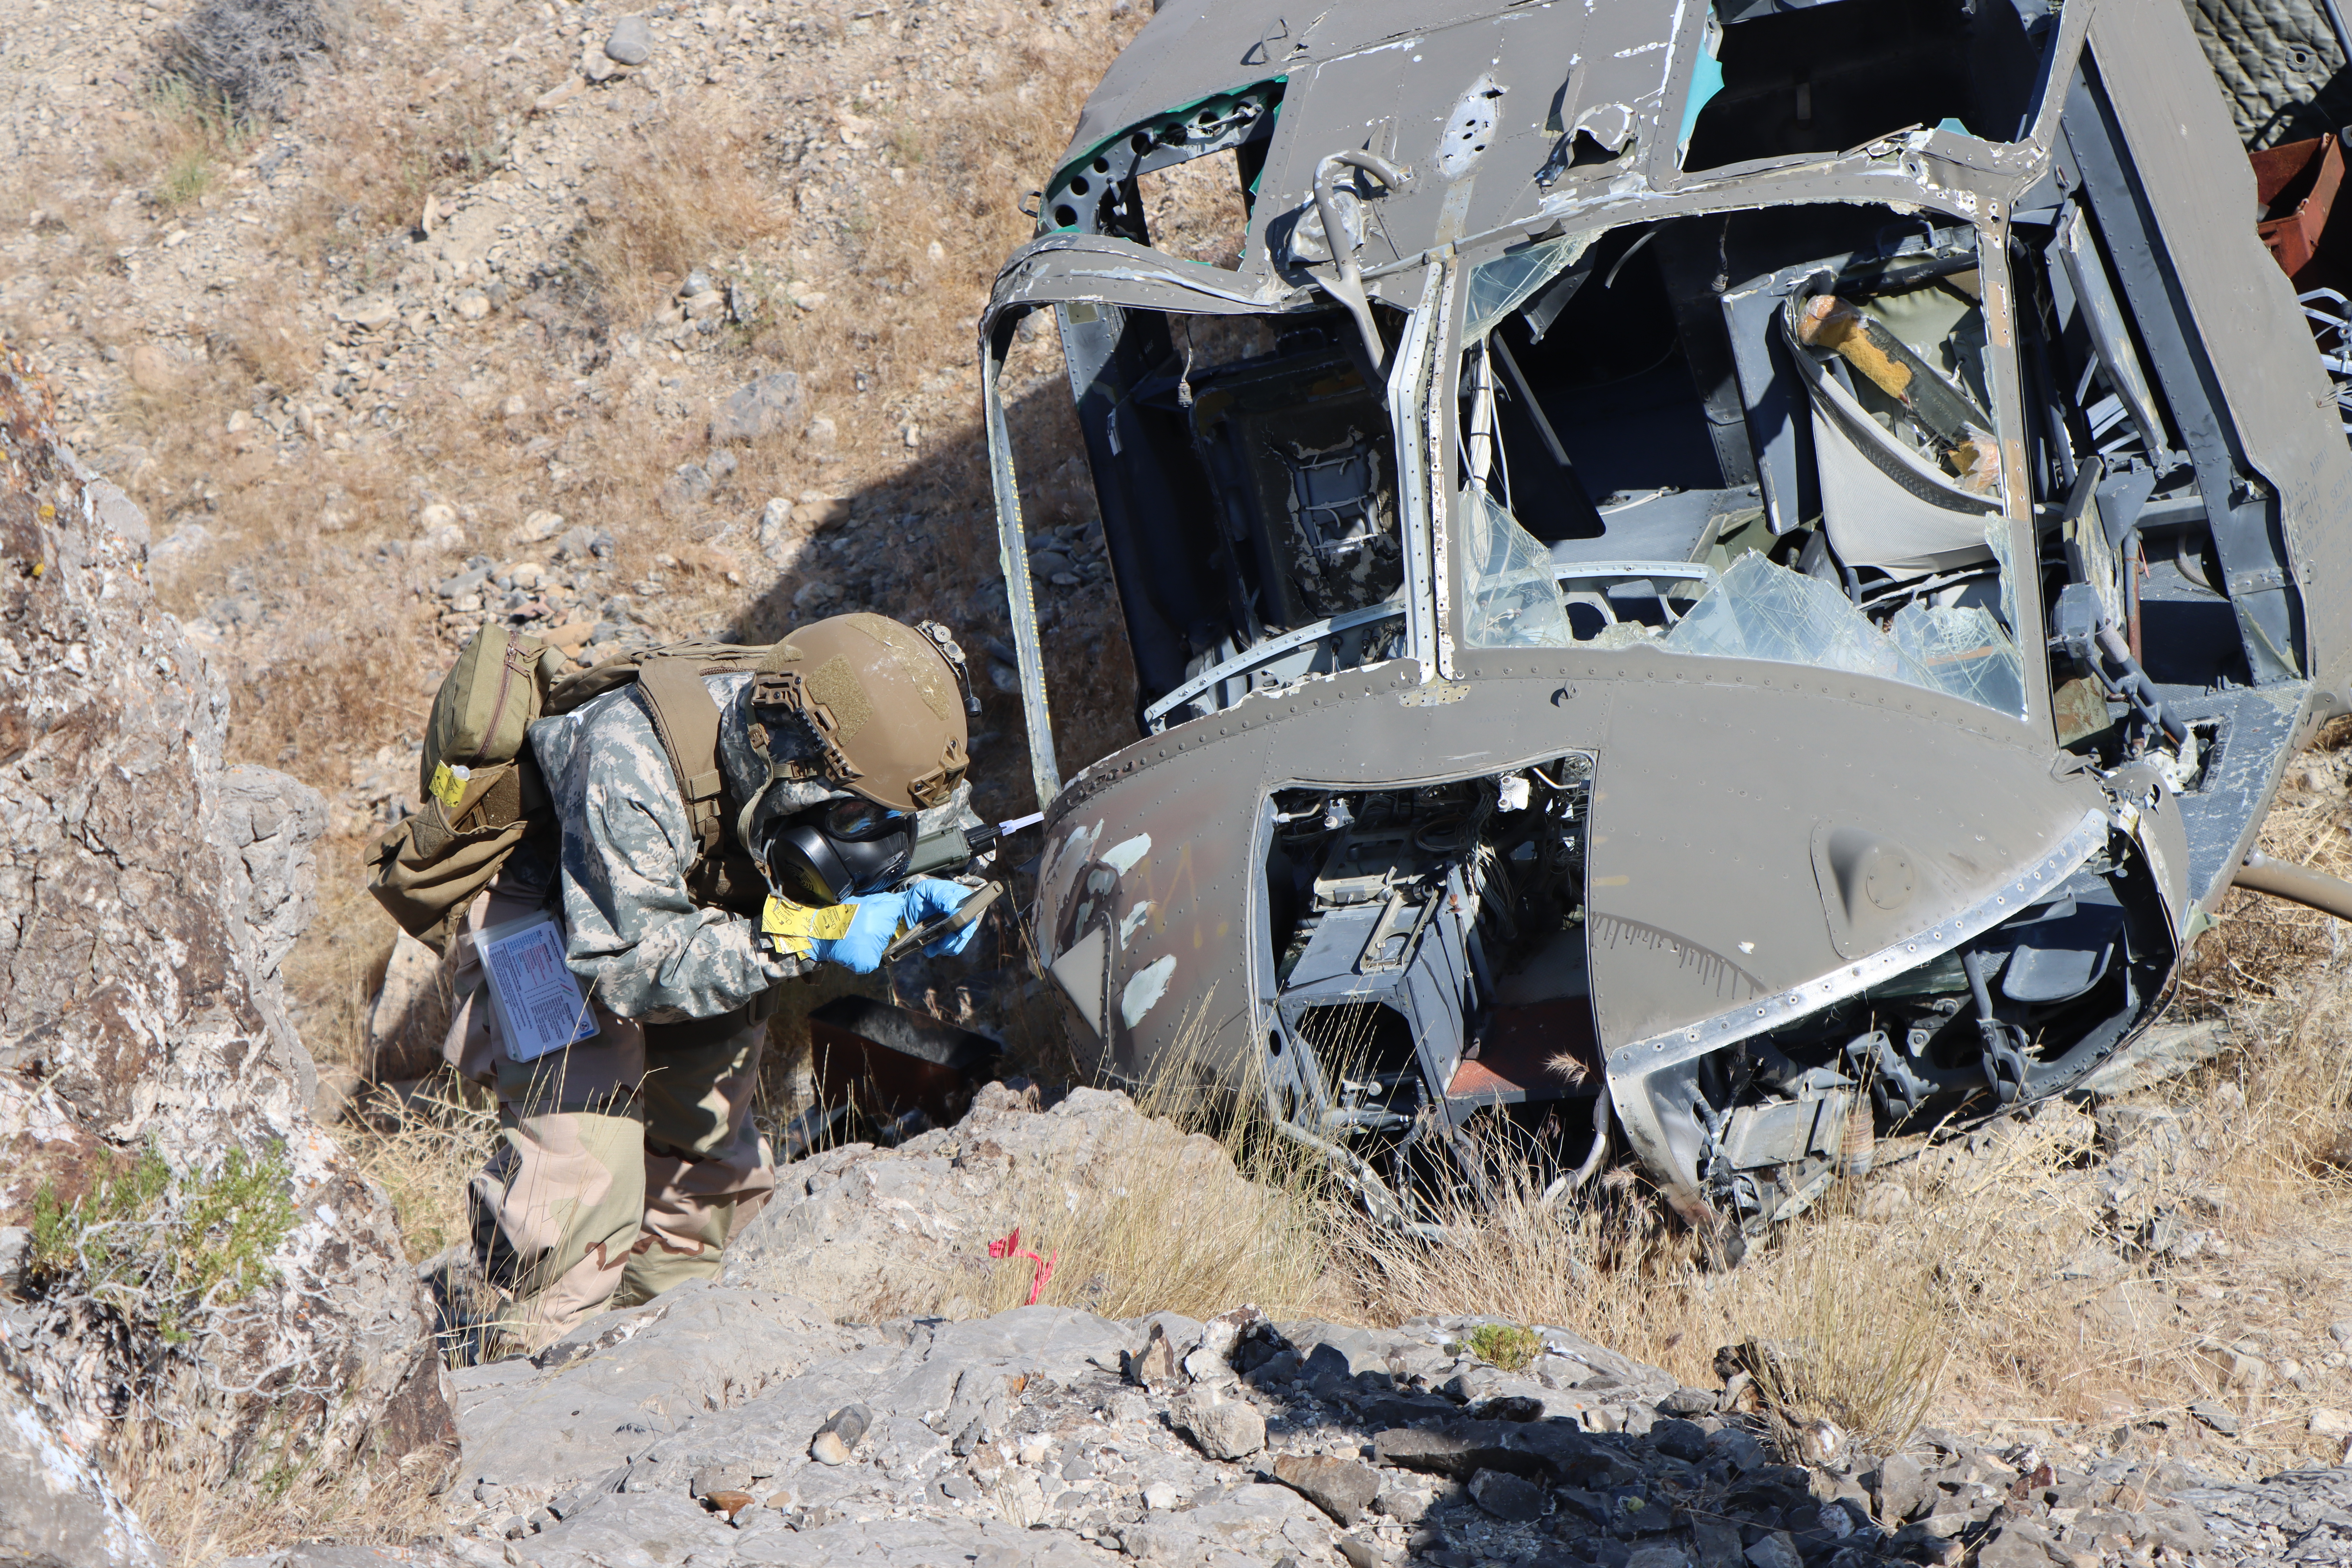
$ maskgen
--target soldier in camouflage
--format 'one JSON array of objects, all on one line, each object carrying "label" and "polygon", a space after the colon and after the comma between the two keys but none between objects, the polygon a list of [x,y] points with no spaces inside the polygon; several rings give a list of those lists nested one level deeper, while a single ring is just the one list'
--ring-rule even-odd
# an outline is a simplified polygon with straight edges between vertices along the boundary
[{"label": "soldier in camouflage", "polygon": [[[968,889],[926,878],[901,890],[859,893],[825,907],[763,865],[759,916],[696,897],[697,838],[673,768],[639,687],[625,687],[531,728],[530,741],[562,827],[560,858],[529,847],[517,850],[467,917],[472,934],[551,907],[562,919],[568,965],[589,992],[595,1036],[528,1062],[500,1050],[475,941],[454,943],[457,1009],[445,1053],[464,1077],[496,1087],[504,1135],[468,1192],[476,1251],[490,1281],[515,1299],[503,1324],[511,1348],[534,1349],[604,1306],[635,1304],[688,1279],[716,1277],[721,1249],[774,1187],[773,1156],[749,1117],[777,987],[829,962],[869,973],[899,929],[957,908]],[[917,836],[978,822],[969,812],[961,673],[932,639],[877,616],[849,616],[802,629],[778,648],[809,655],[806,677],[730,672],[701,677],[719,710],[718,750],[730,815],[728,850],[761,854],[781,828],[845,810]],[[975,926],[926,951],[961,951]]]}]

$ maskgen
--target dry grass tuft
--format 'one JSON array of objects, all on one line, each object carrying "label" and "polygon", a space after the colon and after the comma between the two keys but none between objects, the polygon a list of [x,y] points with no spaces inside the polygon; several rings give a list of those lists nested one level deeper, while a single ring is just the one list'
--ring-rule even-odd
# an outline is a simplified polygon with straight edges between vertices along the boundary
[{"label": "dry grass tuft", "polygon": [[421,1262],[469,1237],[465,1189],[498,1137],[500,1121],[491,1093],[446,1074],[430,1080],[406,1100],[379,1092],[362,1106],[362,1124],[340,1131],[362,1171],[384,1187],[398,1215],[409,1261]]},{"label": "dry grass tuft", "polygon": [[1928,1287],[1923,1262],[1904,1239],[1851,1221],[1816,1226],[1777,1261],[1771,1289],[1749,1292],[1728,1316],[1761,1330],[1750,1332],[1743,1357],[1786,1451],[1801,1451],[1806,1433],[1826,1420],[1872,1454],[1896,1452],[1926,1417],[1939,1393],[1953,1350],[1948,1301]]},{"label": "dry grass tuft", "polygon": [[124,133],[110,145],[106,161],[107,173],[125,183],[145,186],[149,198],[163,211],[176,214],[199,205],[221,182],[226,167],[243,155],[259,134],[259,125],[236,100],[181,78],[167,75],[149,86],[142,111],[130,119]]},{"label": "dry grass tuft", "polygon": [[1543,1204],[1538,1184],[1495,1161],[1486,1207],[1463,1200],[1438,1216],[1435,1235],[1417,1237],[1362,1222],[1345,1229],[1343,1249],[1367,1317],[1391,1322],[1417,1314],[1494,1315],[1518,1322],[1553,1324],[1674,1373],[1688,1385],[1713,1386],[1717,1348],[1753,1342],[1774,1347],[1757,1380],[1768,1412],[1790,1433],[1825,1417],[1875,1452],[1896,1448],[1921,1419],[1941,1385],[1948,1292],[1936,1289],[1933,1259],[1901,1237],[1848,1216],[1792,1226],[1730,1273],[1706,1271],[1688,1234],[1664,1230],[1622,1180],[1591,1211]]},{"label": "dry grass tuft", "polygon": [[127,1424],[119,1430],[103,1466],[110,1483],[162,1548],[163,1562],[190,1565],[264,1553],[289,1542],[331,1537],[341,1543],[407,1546],[446,1526],[446,1507],[433,1493],[440,1479],[440,1456],[426,1450],[404,1468],[330,1467],[314,1462],[255,1476],[238,1471],[218,1435],[194,1422],[179,1429],[149,1423]]},{"label": "dry grass tuft", "polygon": [[[398,88],[368,78],[338,79],[318,83],[307,118],[336,123],[345,133],[318,139],[305,155],[316,161],[317,172],[285,211],[274,232],[272,250],[316,274],[331,254],[365,257],[389,237],[404,234],[420,223],[427,195],[451,196],[501,167],[532,98],[520,72],[464,71],[440,90],[404,102]],[[429,28],[409,47],[429,51],[438,41]]]},{"label": "dry grass tuft", "polygon": [[[1139,1114],[1169,1120],[1183,1135],[1180,1144],[1162,1136],[1099,1155],[1084,1173],[1056,1166],[1022,1168],[1007,1206],[1021,1218],[1024,1244],[1056,1260],[1041,1302],[1080,1307],[1114,1319],[1167,1310],[1202,1318],[1248,1301],[1277,1319],[1330,1314],[1342,1306],[1329,1268],[1327,1227],[1331,1194],[1319,1173],[1269,1132],[1256,1095],[1203,1095],[1196,1056],[1210,1036],[1203,1018],[1195,1018],[1136,1101]],[[1034,1279],[1034,1264],[1015,1258],[996,1265],[983,1310],[1001,1310],[1026,1301]]]},{"label": "dry grass tuft", "polygon": [[688,272],[730,256],[781,243],[790,225],[772,174],[758,164],[759,136],[747,119],[716,121],[699,113],[691,119],[666,118],[636,128],[633,150],[603,174],[600,192],[590,199],[590,218],[574,238],[574,252],[590,272],[614,321],[633,324],[666,306]]}]

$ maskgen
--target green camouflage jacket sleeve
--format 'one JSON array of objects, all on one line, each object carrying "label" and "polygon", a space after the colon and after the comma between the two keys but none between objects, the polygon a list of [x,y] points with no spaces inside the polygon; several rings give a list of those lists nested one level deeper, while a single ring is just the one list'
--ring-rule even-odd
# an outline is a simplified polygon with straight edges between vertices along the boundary
[{"label": "green camouflage jacket sleeve", "polygon": [[[757,950],[753,921],[722,909],[697,906],[685,885],[695,852],[686,810],[663,750],[640,703],[625,689],[533,727],[530,738],[562,826],[561,886],[570,966],[615,1014],[647,1022],[672,1022],[722,1014],[814,965],[812,961]],[[723,705],[736,679],[711,684]]]}]

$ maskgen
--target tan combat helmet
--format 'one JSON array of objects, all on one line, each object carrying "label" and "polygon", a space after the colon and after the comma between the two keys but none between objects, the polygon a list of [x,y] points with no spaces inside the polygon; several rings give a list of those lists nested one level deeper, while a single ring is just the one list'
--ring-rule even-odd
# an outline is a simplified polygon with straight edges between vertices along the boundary
[{"label": "tan combat helmet", "polygon": [[814,771],[830,784],[891,809],[913,812],[944,804],[963,778],[969,763],[966,708],[972,701],[963,656],[946,627],[931,621],[913,628],[879,615],[860,612],[830,617],[793,630],[761,662],[751,699],[755,710],[790,712],[814,739],[821,761]]}]

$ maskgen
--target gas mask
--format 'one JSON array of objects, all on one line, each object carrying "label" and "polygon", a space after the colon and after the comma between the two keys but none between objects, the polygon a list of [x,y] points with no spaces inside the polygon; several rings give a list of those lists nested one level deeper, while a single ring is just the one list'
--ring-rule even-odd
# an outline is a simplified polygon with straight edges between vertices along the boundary
[{"label": "gas mask", "polygon": [[974,853],[962,831],[946,827],[921,837],[919,818],[955,801],[968,765],[966,719],[975,709],[962,657],[944,626],[910,627],[878,616],[855,612],[794,629],[739,693],[740,738],[728,762],[730,792],[743,803],[734,821],[736,842],[758,862],[773,894],[794,902],[826,905],[969,862]]},{"label": "gas mask", "polygon": [[820,906],[838,904],[854,896],[885,889],[905,877],[915,844],[916,818],[861,798],[832,801],[793,816],[771,818],[746,846],[761,864],[772,889],[800,903]]}]

